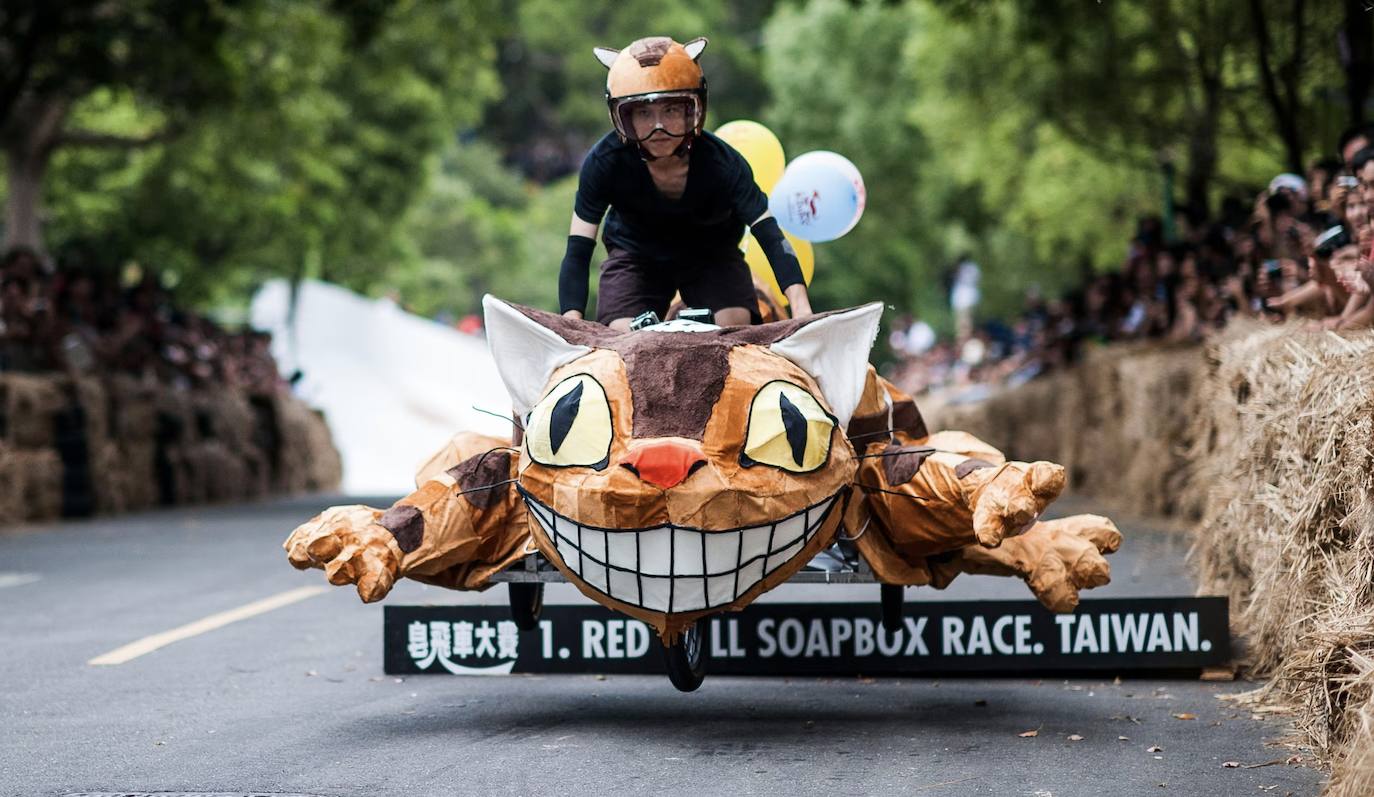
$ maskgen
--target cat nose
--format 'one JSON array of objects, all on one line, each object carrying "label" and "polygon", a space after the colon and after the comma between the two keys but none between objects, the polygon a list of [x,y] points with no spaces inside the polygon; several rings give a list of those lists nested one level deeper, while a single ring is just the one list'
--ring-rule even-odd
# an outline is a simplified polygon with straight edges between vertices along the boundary
[{"label": "cat nose", "polygon": [[681,440],[661,440],[633,446],[620,464],[634,472],[643,480],[665,490],[675,486],[683,481],[697,467],[705,463],[704,453],[698,445]]}]

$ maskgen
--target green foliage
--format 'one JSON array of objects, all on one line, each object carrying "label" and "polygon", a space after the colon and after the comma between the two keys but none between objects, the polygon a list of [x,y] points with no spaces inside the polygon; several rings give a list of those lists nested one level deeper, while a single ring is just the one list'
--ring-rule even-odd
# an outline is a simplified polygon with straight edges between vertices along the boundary
[{"label": "green foliage", "polygon": [[[398,2],[220,1],[182,20],[127,22],[127,30],[85,39],[84,72],[104,77],[80,92],[69,121],[73,127],[134,139],[174,125],[181,134],[168,143],[142,149],[61,148],[46,184],[50,242],[84,242],[106,256],[176,271],[186,295],[205,304],[240,300],[267,276],[321,276],[373,294],[392,293],[418,313],[460,315],[478,310],[483,292],[551,308],[576,183],[568,172],[608,126],[602,95],[605,71],[589,54],[594,45],[620,47],[644,35],[711,38],[703,63],[711,82],[710,126],[745,117],[770,125],[791,157],[813,149],[831,149],[851,158],[865,175],[869,202],[863,222],[840,241],[818,244],[813,303],[823,309],[879,299],[949,329],[945,275],[956,258],[968,252],[984,267],[984,315],[1012,313],[1032,285],[1051,295],[1076,285],[1084,270],[1119,266],[1138,216],[1163,207],[1162,161],[1179,167],[1178,199],[1215,203],[1223,193],[1258,187],[1291,161],[1295,141],[1304,159],[1327,151],[1344,122],[1341,65],[1334,44],[1342,22],[1337,4],[1291,4],[1275,0],[1154,0],[1138,3],[823,0],[600,3],[545,0],[406,0]],[[177,44],[155,63],[129,57],[123,47],[179,25],[199,53]],[[183,64],[190,78],[178,95],[171,60]],[[0,13],[0,36],[23,20]],[[1266,62],[1279,100],[1265,91]]]},{"label": "green foliage", "polygon": [[[490,31],[500,11],[498,2],[431,3],[417,0],[389,5],[366,39],[359,41],[355,21],[315,4],[270,0],[232,14],[224,48],[234,76],[235,100],[198,115],[190,129],[136,166],[124,185],[103,185],[107,214],[95,220],[85,214],[83,190],[73,190],[92,168],[90,158],[104,158],[105,171],[119,172],[109,153],[62,152],[53,166],[52,225],[60,236],[102,237],[105,250],[180,273],[183,291],[207,301],[239,294],[269,276],[313,274],[359,287],[369,286],[411,247],[401,236],[400,221],[425,190],[438,153],[458,128],[475,123],[484,104],[499,93]],[[78,112],[99,115],[100,96],[85,100]]]}]

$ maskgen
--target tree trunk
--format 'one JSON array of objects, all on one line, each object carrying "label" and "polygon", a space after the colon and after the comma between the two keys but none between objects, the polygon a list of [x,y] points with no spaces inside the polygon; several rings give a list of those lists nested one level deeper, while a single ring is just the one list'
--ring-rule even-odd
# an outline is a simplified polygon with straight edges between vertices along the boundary
[{"label": "tree trunk", "polygon": [[1303,144],[1298,122],[1300,112],[1298,90],[1302,60],[1303,33],[1305,26],[1303,0],[1295,0],[1291,19],[1283,21],[1293,32],[1293,50],[1288,61],[1276,67],[1273,61],[1273,44],[1262,0],[1250,0],[1251,18],[1257,46],[1256,52],[1263,93],[1274,119],[1275,129],[1284,145],[1286,166],[1291,173],[1303,174]]},{"label": "tree trunk", "polygon": [[1209,218],[1210,210],[1209,191],[1216,172],[1217,162],[1217,141],[1220,107],[1220,82],[1205,76],[1201,82],[1203,98],[1199,117],[1191,129],[1188,147],[1188,167],[1184,182],[1187,201],[1194,212]]},{"label": "tree trunk", "polygon": [[64,100],[53,98],[26,98],[16,108],[0,136],[7,163],[8,194],[6,200],[4,249],[22,245],[43,253],[42,218],[42,189],[47,168],[69,107]]}]

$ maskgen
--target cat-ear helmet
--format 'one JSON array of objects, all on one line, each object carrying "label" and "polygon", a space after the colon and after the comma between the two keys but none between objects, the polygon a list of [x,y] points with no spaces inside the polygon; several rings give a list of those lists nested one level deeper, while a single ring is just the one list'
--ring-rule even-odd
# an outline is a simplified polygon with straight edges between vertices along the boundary
[{"label": "cat-ear helmet", "polygon": [[[690,149],[693,138],[701,135],[704,125],[707,102],[707,82],[698,61],[709,40],[701,36],[681,44],[668,37],[646,37],[633,42],[622,50],[600,47],[594,48],[594,55],[608,70],[605,94],[612,123],[622,142],[641,143],[632,120],[635,109],[653,105],[673,105],[683,108],[686,124],[680,132],[663,128],[663,133],[682,140],[674,154],[680,154]],[[641,155],[647,155],[641,146]]]}]

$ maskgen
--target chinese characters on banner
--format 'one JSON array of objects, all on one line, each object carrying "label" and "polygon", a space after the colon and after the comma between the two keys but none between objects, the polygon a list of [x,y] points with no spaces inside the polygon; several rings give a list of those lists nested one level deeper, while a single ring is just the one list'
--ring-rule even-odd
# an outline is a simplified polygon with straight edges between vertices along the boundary
[{"label": "chinese characters on banner", "polygon": [[[494,626],[486,619],[477,624],[466,621],[449,622],[445,621],[413,621],[407,625],[407,651],[417,668],[427,671],[436,660],[444,668],[453,674],[470,674],[478,672],[508,673],[518,655],[519,629],[513,621],[499,621]],[[480,666],[468,666],[464,659],[485,659]],[[505,662],[493,662],[496,658]]]}]

